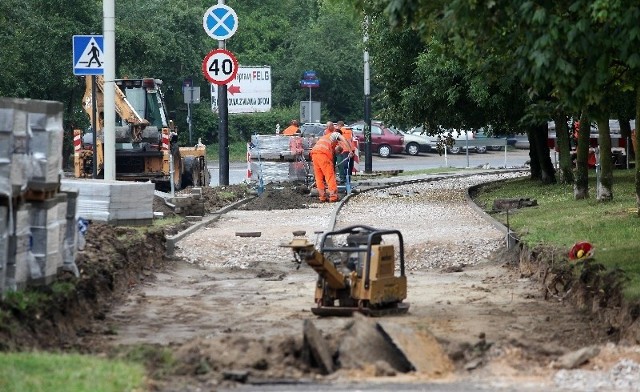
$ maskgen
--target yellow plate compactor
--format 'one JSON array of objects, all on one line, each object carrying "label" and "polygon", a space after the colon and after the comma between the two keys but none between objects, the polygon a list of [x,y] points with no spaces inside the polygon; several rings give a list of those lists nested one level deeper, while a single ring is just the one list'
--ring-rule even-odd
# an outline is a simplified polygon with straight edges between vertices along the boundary
[{"label": "yellow plate compactor", "polygon": [[[397,230],[379,230],[365,225],[354,225],[339,230],[324,233],[321,237],[318,248],[304,237],[296,238],[284,246],[292,248],[295,260],[300,264],[304,261],[319,274],[315,292],[315,307],[310,310],[317,316],[350,316],[354,311],[373,316],[406,313],[410,304],[401,302],[407,297],[407,284],[404,263],[404,250],[402,234]],[[397,236],[399,248],[399,266],[396,262],[394,244],[383,241]],[[338,239],[346,237],[346,244],[340,246],[334,245]]]}]

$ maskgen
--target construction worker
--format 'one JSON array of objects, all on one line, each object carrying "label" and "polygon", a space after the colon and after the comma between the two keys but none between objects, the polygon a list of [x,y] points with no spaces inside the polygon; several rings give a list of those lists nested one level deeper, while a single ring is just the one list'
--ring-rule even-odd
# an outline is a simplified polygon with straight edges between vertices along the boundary
[{"label": "construction worker", "polygon": [[299,134],[300,132],[298,124],[298,120],[292,119],[289,126],[283,130],[283,135],[287,136],[291,136]]},{"label": "construction worker", "polygon": [[336,130],[333,122],[329,121],[326,124],[326,129],[325,127],[324,135],[328,135],[335,131]]},{"label": "construction worker", "polygon": [[[334,158],[335,154],[339,154],[346,150],[350,155],[352,152],[350,143],[338,132],[332,132],[332,133],[321,137],[316,143],[312,149],[310,154],[314,169],[314,174],[320,202],[334,202],[338,201],[338,191],[335,174]],[[328,188],[328,196],[325,190],[325,180]]]},{"label": "construction worker", "polygon": [[354,140],[352,130],[350,127],[343,126],[341,129],[343,137],[350,143],[351,147],[351,151],[353,152],[345,162],[344,169],[344,174],[345,178],[351,175],[353,171],[355,158],[355,153],[357,145],[357,141]]},{"label": "construction worker", "polygon": [[[336,176],[338,183],[342,184],[346,182],[346,177],[348,166],[348,152],[344,152],[341,154],[336,154],[336,164],[338,164]],[[338,121],[335,125],[335,130],[341,133],[350,144],[352,135],[348,137],[344,135],[344,121]]]}]

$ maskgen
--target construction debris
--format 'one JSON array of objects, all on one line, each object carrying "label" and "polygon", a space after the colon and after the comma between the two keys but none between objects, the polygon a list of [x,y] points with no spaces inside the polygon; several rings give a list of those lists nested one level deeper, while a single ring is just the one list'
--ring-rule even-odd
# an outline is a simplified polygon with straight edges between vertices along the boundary
[{"label": "construction debris", "polygon": [[323,374],[328,374],[334,372],[334,367],[332,357],[329,351],[327,343],[323,338],[321,334],[315,326],[312,321],[308,319],[304,321],[303,327],[304,343],[303,350],[308,350],[310,362],[313,364],[317,364]]},{"label": "construction debris", "polygon": [[375,321],[355,312],[353,319],[340,334],[331,338],[337,340],[337,348],[335,353],[330,352],[331,339],[323,338],[312,320],[304,320],[304,349],[309,352],[309,366],[318,367],[324,375],[338,369],[349,370],[375,368],[375,374],[381,376],[392,376],[398,373],[416,372],[432,378],[441,378],[454,371],[454,366],[442,348],[433,336],[425,331],[419,331],[407,326],[401,325],[393,321]]}]

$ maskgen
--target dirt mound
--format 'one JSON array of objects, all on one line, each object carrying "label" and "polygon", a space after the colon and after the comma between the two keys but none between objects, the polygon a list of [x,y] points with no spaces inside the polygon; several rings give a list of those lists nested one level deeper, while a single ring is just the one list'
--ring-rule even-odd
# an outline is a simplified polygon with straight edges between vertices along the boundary
[{"label": "dirt mound", "polygon": [[255,195],[255,191],[247,184],[238,184],[232,185],[210,187],[202,187],[202,197],[204,200],[205,212],[209,214],[217,211],[235,202]]},{"label": "dirt mound", "polygon": [[284,185],[272,184],[268,184],[260,195],[240,208],[246,210],[279,210],[302,209],[309,208],[309,204],[317,202],[317,198],[311,196],[308,188],[302,185],[288,184]]},{"label": "dirt mound", "polygon": [[63,271],[59,274],[56,283],[48,286],[33,287],[19,292],[9,294],[0,304],[0,315],[2,319],[0,326],[0,350],[55,349],[73,347],[78,347],[82,350],[86,349],[81,341],[81,337],[92,332],[92,324],[96,320],[101,320],[111,305],[130,289],[149,277],[153,270],[162,265],[163,261],[165,236],[161,230],[152,227],[145,230],[130,228],[118,228],[105,224],[95,222],[90,224],[86,237],[85,249],[77,254],[76,261],[80,274],[79,279]]}]

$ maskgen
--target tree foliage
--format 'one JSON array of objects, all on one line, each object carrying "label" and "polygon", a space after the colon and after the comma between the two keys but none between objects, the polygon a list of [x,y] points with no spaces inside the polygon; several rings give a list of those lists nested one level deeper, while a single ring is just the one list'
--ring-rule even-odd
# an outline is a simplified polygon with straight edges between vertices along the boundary
[{"label": "tree foliage", "polygon": [[[231,118],[231,139],[242,139],[255,131],[271,132],[279,121],[282,125],[298,115],[299,100],[308,100],[308,90],[298,87],[302,71],[315,70],[321,79],[320,88],[313,91],[313,99],[322,101],[324,111],[330,119],[359,119],[362,112],[362,82],[363,78],[359,22],[346,3],[321,0],[230,0],[225,3],[237,11],[239,22],[238,31],[225,43],[243,66],[270,66],[272,70],[272,114],[245,116],[264,119],[260,126],[253,120],[238,120],[240,116]],[[102,2],[69,0],[5,0],[0,3],[0,96],[56,100],[65,104],[65,128],[69,135],[73,126],[88,127],[88,119],[81,108],[81,98],[84,91],[84,77],[74,77],[72,67],[72,36],[82,34],[102,34]],[[177,124],[185,130],[187,112],[182,93],[183,79],[192,78],[195,85],[201,87],[201,104],[194,108],[195,132],[209,142],[216,142],[218,116],[210,111],[209,88],[201,70],[202,60],[210,50],[218,47],[218,43],[206,34],[202,26],[203,13],[212,5],[211,1],[118,0],[115,5],[116,19],[116,77],[151,77],[162,79],[169,108],[177,111]]]}]

